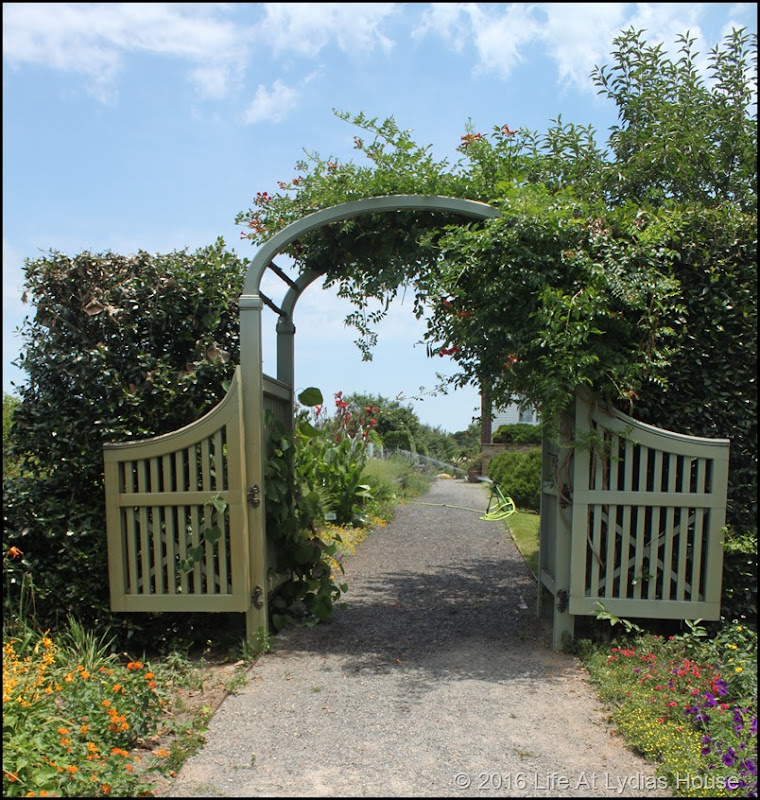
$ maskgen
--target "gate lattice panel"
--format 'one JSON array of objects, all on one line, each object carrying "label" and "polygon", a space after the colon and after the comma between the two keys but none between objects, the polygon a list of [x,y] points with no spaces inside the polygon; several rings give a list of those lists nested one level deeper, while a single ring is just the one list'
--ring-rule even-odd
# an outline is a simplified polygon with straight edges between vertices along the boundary
[{"label": "gate lattice panel", "polygon": [[228,395],[204,417],[177,431],[142,441],[104,445],[108,548],[111,606],[114,611],[246,611],[250,603],[246,507],[240,367],[237,368]]},{"label": "gate lattice panel", "polygon": [[591,446],[575,449],[573,471],[573,505],[569,610],[571,614],[594,614],[601,602],[607,611],[617,616],[648,618],[719,619],[722,567],[722,530],[725,524],[729,445],[728,441],[685,436],[640,423],[620,413],[602,409],[580,394],[576,402],[575,441],[587,439]]}]

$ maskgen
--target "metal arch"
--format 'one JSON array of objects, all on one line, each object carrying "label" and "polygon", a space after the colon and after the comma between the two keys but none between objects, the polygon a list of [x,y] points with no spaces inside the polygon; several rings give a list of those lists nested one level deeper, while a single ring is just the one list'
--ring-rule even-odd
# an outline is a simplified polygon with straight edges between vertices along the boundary
[{"label": "metal arch", "polygon": [[495,218],[499,216],[498,210],[486,203],[458,198],[424,195],[391,195],[351,201],[314,212],[287,226],[276,234],[259,249],[250,264],[246,274],[242,297],[258,296],[261,279],[271,260],[286,246],[301,235],[324,225],[368,213],[407,210],[415,210],[448,211],[480,219]]},{"label": "metal arch", "polygon": [[[263,425],[262,403],[264,383],[263,372],[261,319],[264,302],[259,292],[262,276],[276,254],[301,235],[324,225],[368,213],[385,211],[418,210],[450,212],[481,220],[499,217],[499,211],[486,203],[456,198],[421,195],[396,195],[357,200],[314,212],[291,224],[275,235],[259,249],[249,265],[239,301],[240,317],[240,359],[242,380],[244,444],[243,480],[245,486],[264,486],[266,440]],[[250,509],[247,516],[249,552],[248,588],[262,587],[262,592],[246,611],[246,628],[250,639],[259,628],[268,629],[267,598],[271,563],[262,504]],[[277,378],[292,390],[294,369],[294,340],[293,309],[302,291],[319,276],[310,271],[300,277],[287,294],[284,312],[278,321]]]}]

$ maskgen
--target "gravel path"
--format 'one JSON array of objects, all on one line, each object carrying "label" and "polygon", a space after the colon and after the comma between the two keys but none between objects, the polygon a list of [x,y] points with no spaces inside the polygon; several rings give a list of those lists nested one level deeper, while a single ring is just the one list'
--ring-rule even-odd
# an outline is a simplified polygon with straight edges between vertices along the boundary
[{"label": "gravel path", "polygon": [[477,513],[447,506],[485,508],[487,494],[482,485],[439,479],[422,501],[400,507],[393,523],[369,536],[346,562],[347,604],[328,624],[286,630],[274,639],[275,648],[252,667],[245,689],[226,699],[212,719],[205,749],[189,759],[165,794],[174,797],[307,797],[469,796],[562,797],[671,796],[656,785],[652,766],[624,748],[621,738],[613,736],[602,709],[576,658],[552,652],[550,624],[536,619],[536,583],[501,522],[481,521]]}]

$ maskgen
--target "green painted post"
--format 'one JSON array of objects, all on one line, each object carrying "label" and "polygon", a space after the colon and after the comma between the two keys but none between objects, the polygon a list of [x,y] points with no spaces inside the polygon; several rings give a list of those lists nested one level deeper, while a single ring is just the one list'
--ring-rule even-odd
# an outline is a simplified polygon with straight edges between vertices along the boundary
[{"label": "green painted post", "polygon": [[256,295],[244,295],[239,298],[240,318],[240,347],[244,436],[244,485],[250,496],[247,518],[248,524],[249,564],[249,595],[251,599],[246,614],[246,635],[249,643],[254,644],[257,631],[268,632],[268,618],[266,534],[264,507],[264,471],[265,461],[263,427],[263,389],[261,315],[264,302]]}]

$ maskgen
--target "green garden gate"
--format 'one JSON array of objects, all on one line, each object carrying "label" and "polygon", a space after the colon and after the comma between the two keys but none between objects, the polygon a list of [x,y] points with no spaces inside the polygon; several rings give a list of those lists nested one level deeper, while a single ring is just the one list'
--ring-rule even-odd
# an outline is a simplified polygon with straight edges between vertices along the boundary
[{"label": "green garden gate", "polygon": [[[478,221],[498,217],[498,210],[481,202],[436,196],[404,195],[358,200],[318,211],[289,225],[260,247],[248,268],[240,300],[240,362],[226,397],[202,418],[180,430],[146,440],[104,445],[108,556],[111,608],[115,611],[245,612],[247,637],[252,642],[258,630],[267,630],[268,595],[279,578],[267,544],[264,516],[265,409],[290,426],[293,416],[295,306],[302,293],[322,273],[308,272],[293,280],[272,260],[299,236],[322,226],[364,214],[426,210]],[[591,433],[604,445],[593,450],[572,450],[545,444],[538,613],[548,594],[554,598],[554,646],[573,634],[573,615],[593,614],[600,600],[611,613],[639,617],[718,618],[722,564],[721,531],[725,515],[728,443],[680,436],[645,426],[616,413],[607,413],[578,396],[567,442]],[[277,313],[276,378],[262,373],[261,315],[265,304]],[[267,269],[280,277],[288,287],[279,307],[260,290]]]},{"label": "green garden gate", "polygon": [[573,409],[567,413],[560,446],[544,444],[543,451],[539,565],[539,615],[547,595],[554,597],[553,644],[557,650],[573,635],[574,615],[593,615],[602,609],[619,618],[719,619],[723,560],[723,541],[728,479],[729,441],[688,436],[645,425],[614,409],[600,406],[585,392],[577,392]]}]

